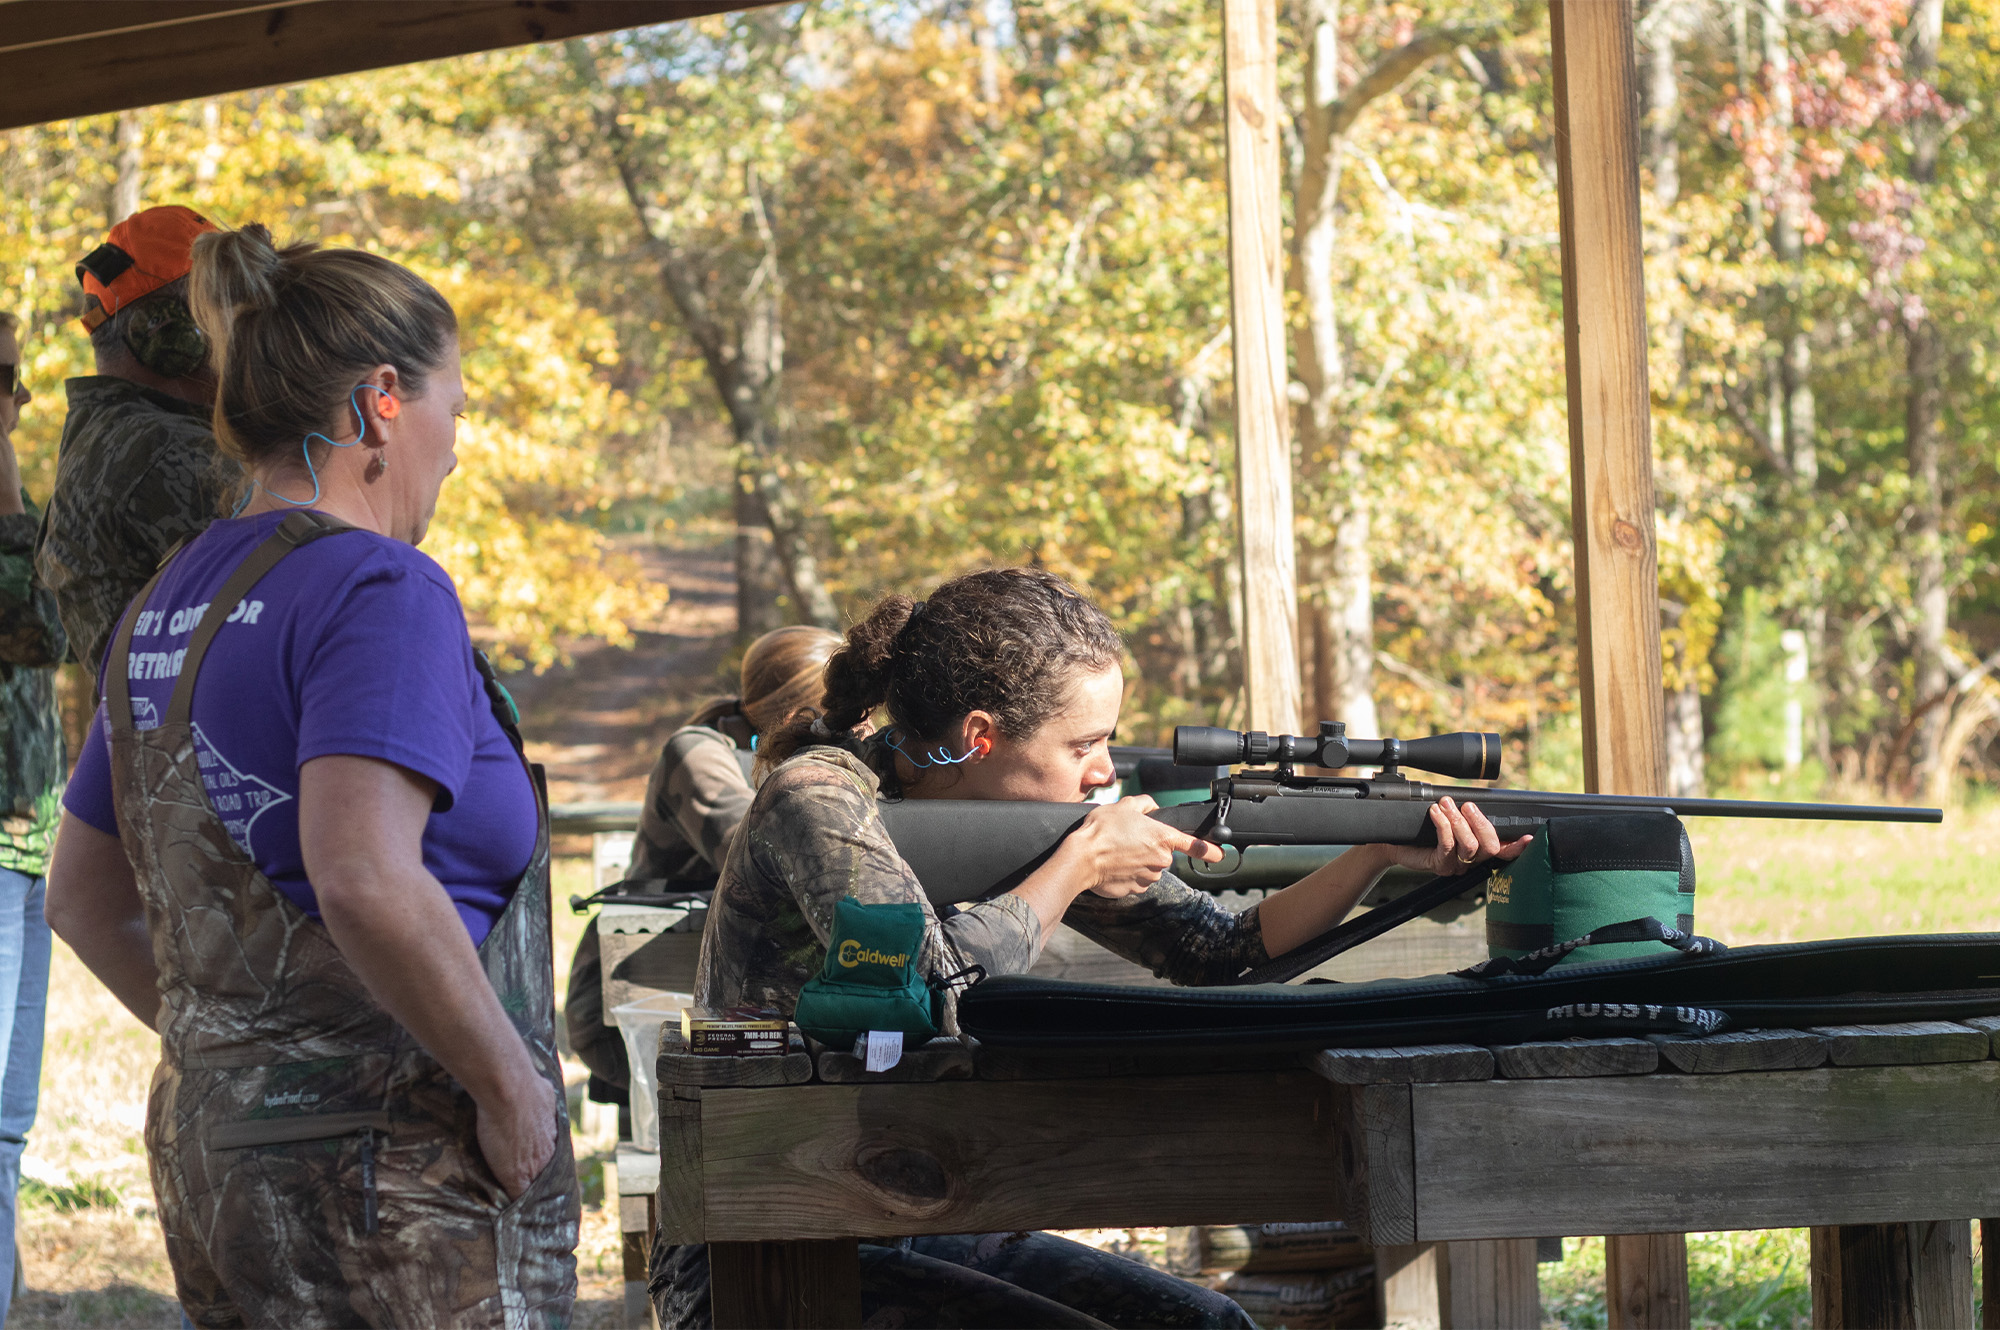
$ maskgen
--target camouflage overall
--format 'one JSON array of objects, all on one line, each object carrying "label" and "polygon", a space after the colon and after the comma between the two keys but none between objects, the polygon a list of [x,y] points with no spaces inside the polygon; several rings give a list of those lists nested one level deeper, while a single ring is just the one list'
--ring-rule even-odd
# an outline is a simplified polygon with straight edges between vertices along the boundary
[{"label": "camouflage overall", "polygon": [[[472,1099],[371,997],[324,930],[273,887],[211,812],[199,771],[189,718],[193,687],[205,650],[240,598],[293,547],[343,529],[302,513],[289,517],[216,594],[190,646],[163,724],[147,731],[133,727],[126,672],[135,615],[125,618],[104,681],[121,833],[144,903],[160,976],[162,1057],[151,1092],[145,1137],[162,1225],[182,1307],[198,1326],[566,1326],[574,1302],[579,1193],[565,1120],[550,1164],[511,1202],[479,1152]],[[541,819],[536,853],[479,953],[487,975],[549,1083],[562,1091],[554,1040],[546,803],[536,779]]]}]

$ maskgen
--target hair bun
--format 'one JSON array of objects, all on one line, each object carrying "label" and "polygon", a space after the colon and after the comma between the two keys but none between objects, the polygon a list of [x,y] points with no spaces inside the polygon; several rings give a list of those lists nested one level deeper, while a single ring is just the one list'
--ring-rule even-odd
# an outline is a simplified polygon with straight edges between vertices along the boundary
[{"label": "hair bun", "polygon": [[238,321],[246,314],[275,308],[278,302],[277,283],[284,263],[266,226],[253,222],[241,228],[204,233],[194,240],[188,284],[188,303],[196,321],[209,340],[213,362],[219,372],[229,353],[231,335]]},{"label": "hair bun", "polygon": [[253,222],[237,230],[209,232],[194,241],[190,279],[190,297],[199,317],[207,312],[235,316],[246,311],[274,307],[277,302],[277,280],[283,265],[268,228]]}]

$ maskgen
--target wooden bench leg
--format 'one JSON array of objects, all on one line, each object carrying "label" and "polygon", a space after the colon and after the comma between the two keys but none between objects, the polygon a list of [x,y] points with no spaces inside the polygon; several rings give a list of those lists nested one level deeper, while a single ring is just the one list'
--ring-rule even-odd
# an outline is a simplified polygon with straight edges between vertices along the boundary
[{"label": "wooden bench leg", "polygon": [[654,1194],[622,1195],[617,1198],[620,1213],[624,1322],[625,1330],[657,1330],[647,1284],[651,1250],[656,1224]]},{"label": "wooden bench leg", "polygon": [[1450,1242],[1439,1282],[1443,1330],[1537,1330],[1541,1324],[1535,1238]]},{"label": "wooden bench leg", "polygon": [[1445,1258],[1441,1244],[1404,1244],[1375,1247],[1375,1260],[1382,1324],[1390,1330],[1434,1330],[1441,1325],[1440,1291],[1441,1285],[1440,1265]]},{"label": "wooden bench leg", "polygon": [[717,1330],[841,1330],[861,1324],[861,1306],[857,1239],[709,1243],[712,1309]]},{"label": "wooden bench leg", "polygon": [[1607,1316],[1611,1330],[1685,1330],[1690,1325],[1685,1234],[1629,1234],[1606,1236],[1605,1244]]},{"label": "wooden bench leg", "polygon": [[1384,1325],[1395,1330],[1537,1330],[1541,1322],[1534,1238],[1422,1244],[1376,1248],[1376,1264]]},{"label": "wooden bench leg", "polygon": [[2000,1258],[2000,1253],[1995,1252],[1992,1244],[1995,1238],[2000,1238],[2000,1219],[1981,1219],[1980,1224],[1980,1237],[1982,1252],[1982,1330],[2000,1330]]},{"label": "wooden bench leg", "polygon": [[1916,1330],[1935,1330],[1972,1324],[1971,1236],[1969,1220],[1816,1227],[1811,1232],[1811,1285],[1814,1326],[1837,1330],[1883,1330],[1906,1327]]}]

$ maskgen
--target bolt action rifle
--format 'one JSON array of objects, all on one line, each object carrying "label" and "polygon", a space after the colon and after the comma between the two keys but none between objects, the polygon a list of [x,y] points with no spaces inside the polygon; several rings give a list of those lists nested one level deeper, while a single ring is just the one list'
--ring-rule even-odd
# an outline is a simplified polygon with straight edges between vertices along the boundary
[{"label": "bolt action rifle", "polygon": [[[1188,881],[1217,890],[1284,885],[1348,846],[1375,843],[1421,846],[1436,844],[1429,810],[1441,797],[1476,802],[1504,841],[1536,832],[1549,818],[1644,810],[1692,816],[1939,823],[1943,812],[1933,808],[1569,793],[1424,783],[1406,778],[1404,767],[1464,780],[1494,780],[1500,775],[1500,736],[1466,732],[1409,740],[1349,738],[1340,722],[1321,722],[1317,736],[1274,735],[1186,725],[1175,729],[1172,763],[1214,772],[1208,800],[1157,809],[1151,817],[1238,853],[1237,861],[1218,867],[1177,861],[1177,869]],[[970,800],[900,800],[880,805],[890,836],[935,904],[973,902],[1011,889],[1042,864],[1091,810],[1087,804]],[[1303,773],[1307,767],[1328,770],[1375,766],[1372,777]],[[1271,764],[1231,773],[1240,764]]]}]

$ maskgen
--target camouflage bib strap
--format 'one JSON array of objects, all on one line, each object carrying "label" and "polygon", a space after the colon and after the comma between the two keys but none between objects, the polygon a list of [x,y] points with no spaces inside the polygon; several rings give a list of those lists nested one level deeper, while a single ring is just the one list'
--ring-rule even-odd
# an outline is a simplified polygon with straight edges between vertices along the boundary
[{"label": "camouflage bib strap", "polygon": [[219,630],[246,595],[258,582],[292,551],[318,538],[357,529],[313,511],[299,511],[288,514],[273,532],[246,558],[211,600],[189,642],[178,679],[164,718],[168,726],[188,723],[193,691],[201,662]]},{"label": "camouflage bib strap", "polygon": [[104,682],[101,694],[107,705],[107,724],[115,736],[128,736],[133,730],[129,682],[131,642],[140,614],[165,574],[168,565],[163,564],[132,601],[115,636],[104,666]]},{"label": "camouflage bib strap", "polygon": [[[180,674],[166,714],[166,724],[185,724],[189,718],[193,686],[202,659],[219,629],[250,589],[292,550],[321,537],[357,528],[315,512],[303,511],[288,514],[273,533],[254,550],[213,597],[185,653]],[[130,644],[139,616],[172,563],[171,556],[131,603],[119,629],[107,661],[105,682],[109,725],[122,732],[132,729],[129,681]]]}]

